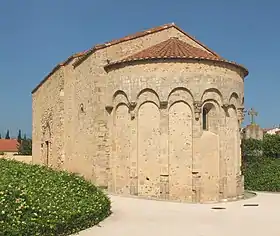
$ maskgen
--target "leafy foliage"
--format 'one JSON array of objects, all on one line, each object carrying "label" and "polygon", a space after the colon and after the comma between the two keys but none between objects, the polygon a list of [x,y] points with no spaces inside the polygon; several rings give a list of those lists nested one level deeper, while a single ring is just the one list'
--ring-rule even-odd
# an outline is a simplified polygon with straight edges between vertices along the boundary
[{"label": "leafy foliage", "polygon": [[243,160],[242,171],[244,175],[245,183],[245,188],[249,190],[261,191],[265,191],[280,192],[280,158],[278,158],[280,153],[280,136],[276,135],[271,135],[267,134],[262,141],[250,139],[246,140],[242,140],[242,148]]},{"label": "leafy foliage", "polygon": [[244,169],[245,188],[249,190],[279,192],[280,190],[280,159],[276,159],[264,157],[256,157],[258,158],[252,160],[243,167]]},{"label": "leafy foliage", "polygon": [[267,134],[264,136],[263,143],[264,156],[275,158],[280,157],[280,136],[278,135],[271,135]]},{"label": "leafy foliage", "polygon": [[243,155],[247,157],[248,156],[257,156],[262,155],[263,149],[263,141],[254,139],[244,139],[246,140],[242,140],[242,151]]},{"label": "leafy foliage", "polygon": [[19,145],[18,148],[18,154],[21,155],[32,155],[32,140],[30,139],[24,139],[22,140],[21,140]]},{"label": "leafy foliage", "polygon": [[35,165],[30,165],[10,160],[0,159],[0,231],[2,236],[33,235],[69,235],[99,223],[111,213],[110,208],[110,200],[102,191],[82,178],[65,172],[57,172],[46,167]]}]

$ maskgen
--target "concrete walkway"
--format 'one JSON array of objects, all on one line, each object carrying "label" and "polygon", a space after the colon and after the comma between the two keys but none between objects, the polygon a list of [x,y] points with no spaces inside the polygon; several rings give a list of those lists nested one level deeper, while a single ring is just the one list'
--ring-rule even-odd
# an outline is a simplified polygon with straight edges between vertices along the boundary
[{"label": "concrete walkway", "polygon": [[[79,236],[175,236],[263,236],[267,235],[272,236],[280,236],[280,194],[258,193],[257,196],[249,199],[234,202],[213,204],[190,204],[148,200],[111,196],[113,214],[98,226],[96,226],[87,230],[80,232]],[[222,210],[214,210],[210,208],[219,206],[227,208]],[[250,206],[244,207],[243,204],[256,203],[260,206]]]}]

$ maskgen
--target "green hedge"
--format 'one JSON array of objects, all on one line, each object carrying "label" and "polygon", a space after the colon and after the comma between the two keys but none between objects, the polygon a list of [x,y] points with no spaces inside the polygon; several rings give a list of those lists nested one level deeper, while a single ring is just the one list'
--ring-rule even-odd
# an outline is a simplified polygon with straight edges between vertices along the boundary
[{"label": "green hedge", "polygon": [[245,183],[245,188],[248,190],[263,191],[280,192],[280,159],[269,158],[265,157],[255,157],[255,159],[246,162],[243,167],[243,171]]},{"label": "green hedge", "polygon": [[4,236],[9,236],[24,235],[28,236],[43,235],[68,235],[89,227],[98,223],[111,214],[111,206],[109,198],[99,189],[80,177],[64,172],[57,172],[48,168],[35,165],[30,165],[9,160],[0,159],[0,234]]},{"label": "green hedge", "polygon": [[248,190],[263,191],[280,192],[280,160],[279,156],[280,152],[280,136],[276,135],[268,135],[267,133],[262,141],[250,139],[242,141],[242,150],[243,158],[242,171],[244,175],[245,184],[245,188]]}]

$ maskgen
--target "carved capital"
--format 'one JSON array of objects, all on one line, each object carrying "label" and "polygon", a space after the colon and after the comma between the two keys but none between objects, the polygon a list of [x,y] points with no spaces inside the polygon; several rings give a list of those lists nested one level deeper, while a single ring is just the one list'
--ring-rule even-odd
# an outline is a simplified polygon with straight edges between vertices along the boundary
[{"label": "carved capital", "polygon": [[230,104],[226,103],[225,102],[222,106],[222,107],[226,112],[230,106]]},{"label": "carved capital", "polygon": [[130,111],[134,110],[137,104],[135,101],[133,101],[129,103],[129,109]]},{"label": "carved capital", "polygon": [[244,107],[240,107],[238,108],[237,109],[237,116],[240,123],[242,123],[244,119],[245,115],[245,112]]},{"label": "carved capital", "polygon": [[168,101],[160,101],[160,109],[166,109],[168,105]]},{"label": "carved capital", "polygon": [[105,107],[106,110],[110,115],[113,109],[113,106],[109,105],[108,105],[106,106]]},{"label": "carved capital", "polygon": [[200,114],[201,114],[202,102],[200,101],[194,101],[193,106],[194,104],[194,109],[195,119],[198,120],[199,120]]},{"label": "carved capital", "polygon": [[135,111],[133,110],[131,111],[130,112],[131,120],[134,120],[135,118]]},{"label": "carved capital", "polygon": [[131,120],[134,120],[135,118],[135,108],[137,104],[135,101],[133,101],[129,103],[129,111],[131,118]]}]

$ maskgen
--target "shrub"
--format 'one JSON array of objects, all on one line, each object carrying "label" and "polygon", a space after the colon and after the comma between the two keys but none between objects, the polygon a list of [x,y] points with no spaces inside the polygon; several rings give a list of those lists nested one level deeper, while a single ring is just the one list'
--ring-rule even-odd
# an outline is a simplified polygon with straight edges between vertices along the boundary
[{"label": "shrub", "polygon": [[280,155],[280,136],[278,135],[271,135],[267,134],[264,136],[263,143],[264,156],[274,158],[278,158]]},{"label": "shrub", "polygon": [[2,236],[31,235],[68,235],[97,224],[110,214],[110,200],[101,190],[82,178],[65,172],[57,172],[46,167],[42,167],[37,165],[30,165],[10,160],[0,159],[0,231]]},{"label": "shrub", "polygon": [[243,167],[243,170],[245,182],[245,188],[249,190],[279,192],[280,190],[280,159],[271,158],[263,157],[258,157],[250,159],[249,159]]}]

